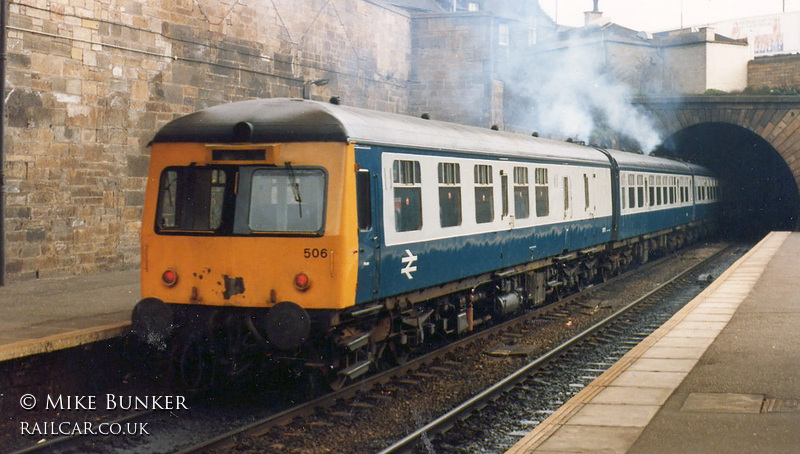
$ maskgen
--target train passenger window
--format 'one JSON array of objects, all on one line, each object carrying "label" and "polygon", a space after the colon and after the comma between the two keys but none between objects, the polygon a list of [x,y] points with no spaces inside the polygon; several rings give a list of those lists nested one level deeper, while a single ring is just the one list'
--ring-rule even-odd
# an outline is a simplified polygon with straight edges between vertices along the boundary
[{"label": "train passenger window", "polygon": [[319,169],[296,169],[287,164],[286,168],[260,168],[253,171],[250,186],[250,203],[247,227],[253,232],[306,233],[320,232],[323,226],[326,179],[324,171]]},{"label": "train passenger window", "polygon": [[370,230],[372,226],[371,211],[372,213],[371,203],[370,174],[369,170],[364,170],[362,169],[356,172],[356,183],[357,213],[359,230],[363,231]]},{"label": "train passenger window", "polygon": [[493,203],[493,191],[492,166],[488,165],[474,165],[475,196],[476,223],[485,223],[492,222],[494,218]]},{"label": "train passenger window", "polygon": [[662,190],[663,197],[662,197],[664,205],[668,203],[668,189],[667,187],[663,187]]},{"label": "train passenger window", "polygon": [[395,227],[398,232],[421,230],[422,226],[421,181],[420,163],[416,161],[395,160],[393,163],[393,180],[395,184],[394,193]]},{"label": "train passenger window", "polygon": [[440,223],[441,227],[449,227],[461,225],[462,221],[461,193],[460,180],[460,165],[457,163],[438,163]]},{"label": "train passenger window", "polygon": [[563,177],[563,184],[564,188],[563,192],[564,196],[564,204],[565,214],[566,216],[566,212],[570,209],[570,199],[569,186],[570,188],[569,181],[569,177]]},{"label": "train passenger window", "polygon": [[516,219],[528,219],[530,215],[529,184],[528,169],[524,167],[514,167],[514,193],[515,215]]},{"label": "train passenger window", "polygon": [[637,190],[637,195],[638,207],[640,207],[640,208],[644,206],[644,187],[638,187]]},{"label": "train passenger window", "polygon": [[535,168],[535,193],[536,213],[537,217],[545,217],[549,215],[549,197],[548,174],[548,169],[544,168]]},{"label": "train passenger window", "polygon": [[629,208],[635,208],[636,199],[635,196],[635,188],[633,187],[629,187],[628,189],[629,203]]},{"label": "train passenger window", "polygon": [[[654,206],[656,205],[655,192],[655,188],[651,187],[649,189],[649,204],[650,206]],[[660,201],[660,192],[659,194],[659,203]]]},{"label": "train passenger window", "polygon": [[675,187],[670,187],[669,190],[669,202],[670,204],[674,204],[676,200],[676,191]]}]

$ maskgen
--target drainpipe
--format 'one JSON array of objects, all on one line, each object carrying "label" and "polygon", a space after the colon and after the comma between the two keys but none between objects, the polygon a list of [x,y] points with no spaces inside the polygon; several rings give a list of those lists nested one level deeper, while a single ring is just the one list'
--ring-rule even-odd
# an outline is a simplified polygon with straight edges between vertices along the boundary
[{"label": "drainpipe", "polygon": [[7,6],[7,0],[0,0],[0,167],[0,199],[0,286],[4,286],[6,281],[5,252],[5,189],[4,166],[5,162],[4,151],[5,117],[6,60]]}]

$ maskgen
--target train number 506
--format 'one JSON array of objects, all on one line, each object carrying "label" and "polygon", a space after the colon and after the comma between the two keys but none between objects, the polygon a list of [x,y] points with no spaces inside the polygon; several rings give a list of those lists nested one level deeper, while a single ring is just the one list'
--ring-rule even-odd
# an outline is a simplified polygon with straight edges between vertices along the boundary
[{"label": "train number 506", "polygon": [[306,258],[327,258],[329,253],[328,249],[322,248],[323,249],[313,248],[305,248],[302,255]]}]

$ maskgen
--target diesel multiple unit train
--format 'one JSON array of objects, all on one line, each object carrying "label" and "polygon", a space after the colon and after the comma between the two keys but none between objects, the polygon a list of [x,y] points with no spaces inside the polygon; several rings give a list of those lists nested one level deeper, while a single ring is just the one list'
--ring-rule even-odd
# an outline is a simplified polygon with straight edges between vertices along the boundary
[{"label": "diesel multiple unit train", "polygon": [[257,367],[275,365],[315,372],[336,387],[385,361],[401,361],[431,337],[463,334],[490,320],[496,320],[612,276],[634,262],[646,262],[650,253],[673,250],[711,231],[719,184],[706,168],[682,162],[418,118],[298,99],[264,99],[220,105],[174,120],[159,131],[153,140],[141,235],[141,282],[143,299],[133,311],[134,331],[146,340],[171,350],[179,383],[192,389],[210,385],[216,376],[238,377]]}]

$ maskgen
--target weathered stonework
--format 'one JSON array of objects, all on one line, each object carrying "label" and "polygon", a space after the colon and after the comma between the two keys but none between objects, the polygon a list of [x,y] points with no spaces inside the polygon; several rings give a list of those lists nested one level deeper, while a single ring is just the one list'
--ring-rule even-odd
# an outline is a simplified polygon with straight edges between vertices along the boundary
[{"label": "weathered stonework", "polygon": [[430,113],[432,117],[438,120],[488,127],[492,125],[503,126],[503,83],[495,79],[495,64],[498,52],[496,41],[497,19],[490,14],[475,13],[458,15],[444,14],[427,14],[415,16],[412,23],[412,70],[410,92],[410,110],[412,114]]},{"label": "weathered stonework", "polygon": [[767,87],[775,89],[791,89],[800,90],[800,55],[780,55],[782,56],[767,57],[751,60],[748,64],[748,86],[754,88]]},{"label": "weathered stonework", "polygon": [[262,97],[301,97],[303,81],[328,78],[329,85],[312,87],[312,99],[325,99],[336,94],[348,105],[405,113],[408,109],[407,84],[410,68],[410,17],[406,13],[374,0],[309,0],[300,9],[293,0],[177,0],[164,2],[155,0],[18,0],[9,4],[7,62],[7,122],[4,169],[6,180],[6,268],[9,281],[47,275],[85,273],[136,266],[139,262],[139,231],[149,150],[147,145],[158,128],[175,117],[217,104]]}]

